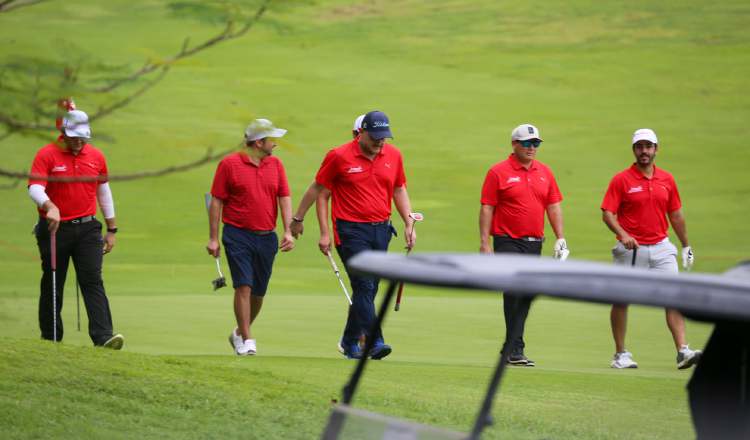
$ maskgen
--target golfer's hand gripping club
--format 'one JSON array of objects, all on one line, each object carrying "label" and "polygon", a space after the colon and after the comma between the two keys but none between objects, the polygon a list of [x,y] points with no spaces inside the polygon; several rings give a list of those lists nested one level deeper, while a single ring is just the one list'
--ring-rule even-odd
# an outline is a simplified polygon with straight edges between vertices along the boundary
[{"label": "golfer's hand gripping club", "polygon": [[681,253],[683,269],[690,271],[694,263],[694,254],[691,246],[684,246]]},{"label": "golfer's hand gripping club", "polygon": [[556,240],[554,247],[554,258],[561,261],[565,261],[569,256],[570,252],[567,246],[566,240],[563,238],[559,238],[561,239]]}]

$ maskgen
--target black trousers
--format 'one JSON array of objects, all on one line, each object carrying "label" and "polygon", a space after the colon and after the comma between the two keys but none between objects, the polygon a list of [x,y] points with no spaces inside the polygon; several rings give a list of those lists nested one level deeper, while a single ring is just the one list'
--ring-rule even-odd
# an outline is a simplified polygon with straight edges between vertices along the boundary
[{"label": "black trousers", "polygon": [[[504,298],[503,302],[506,331],[506,338],[503,347],[503,352],[507,353],[506,349],[511,349],[510,354],[523,354],[525,344],[523,338],[525,324],[533,297],[516,295],[511,292],[504,292]],[[495,253],[513,253],[541,255],[542,247],[542,241],[536,241],[533,242],[501,236],[493,236],[493,245]],[[515,325],[517,325],[519,330],[518,337],[512,341],[508,340]]]},{"label": "black trousers", "polygon": [[[74,224],[62,222],[56,234],[56,269],[57,341],[63,340],[63,325],[61,316],[63,293],[69,261],[72,259],[88,316],[88,331],[94,345],[101,345],[114,335],[109,303],[105,293],[102,277],[103,248],[102,225],[96,219],[85,223]],[[38,317],[42,339],[53,340],[53,314],[50,236],[45,219],[41,219],[36,227],[36,238],[41,257],[43,274],[41,279]]]}]

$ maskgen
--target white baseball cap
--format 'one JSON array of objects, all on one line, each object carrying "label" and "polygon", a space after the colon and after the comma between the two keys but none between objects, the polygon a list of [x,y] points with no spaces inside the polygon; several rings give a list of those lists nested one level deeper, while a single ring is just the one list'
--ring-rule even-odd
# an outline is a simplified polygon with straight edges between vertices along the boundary
[{"label": "white baseball cap", "polygon": [[355,119],[353,127],[353,131],[357,131],[358,132],[361,130],[362,122],[365,116],[363,113],[362,115],[360,115]]},{"label": "white baseball cap", "polygon": [[538,128],[533,125],[529,124],[522,124],[517,127],[512,131],[511,138],[512,141],[520,141],[532,139],[537,139],[542,140],[540,136]]},{"label": "white baseball cap", "polygon": [[245,131],[245,137],[246,141],[253,141],[269,137],[274,138],[278,138],[284,136],[288,130],[275,127],[271,121],[267,119],[256,119],[249,124]]},{"label": "white baseball cap", "polygon": [[639,129],[634,132],[632,139],[632,145],[636,144],[639,140],[645,140],[650,142],[654,144],[658,144],[658,140],[656,135],[653,130],[646,128],[642,128],[644,129]]},{"label": "white baseball cap", "polygon": [[70,137],[90,139],[91,135],[91,132],[88,115],[84,112],[80,110],[72,110],[67,113],[63,119],[61,128],[64,130],[66,136]]}]

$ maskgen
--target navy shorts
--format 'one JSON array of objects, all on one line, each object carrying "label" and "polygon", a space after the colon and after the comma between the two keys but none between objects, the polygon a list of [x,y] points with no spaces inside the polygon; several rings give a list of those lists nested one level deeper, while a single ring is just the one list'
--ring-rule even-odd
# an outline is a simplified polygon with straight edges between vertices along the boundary
[{"label": "navy shorts", "polygon": [[222,241],[230,269],[234,289],[244,285],[250,286],[252,295],[259,296],[264,296],[268,286],[275,256],[278,251],[278,238],[275,232],[264,235],[260,235],[225,223],[223,230]]}]

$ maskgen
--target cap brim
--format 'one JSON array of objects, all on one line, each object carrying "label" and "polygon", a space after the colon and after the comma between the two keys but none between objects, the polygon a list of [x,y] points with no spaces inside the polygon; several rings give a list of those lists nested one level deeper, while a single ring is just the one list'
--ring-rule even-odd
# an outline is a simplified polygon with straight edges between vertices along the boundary
[{"label": "cap brim", "polygon": [[65,131],[66,136],[71,137],[80,138],[84,138],[89,139],[91,134],[90,128],[87,126],[80,126],[74,129],[70,129],[66,128]]},{"label": "cap brim", "polygon": [[247,141],[253,141],[266,138],[278,138],[282,137],[287,133],[286,129],[275,128],[264,132],[256,133],[252,136],[248,138],[247,133],[245,137]]},{"label": "cap brim", "polygon": [[515,141],[524,141],[528,140],[537,139],[541,141],[543,141],[544,140],[540,138],[532,135],[533,136],[521,137],[522,138],[512,139]]},{"label": "cap brim", "polygon": [[393,136],[389,128],[384,130],[367,130],[370,137],[376,140],[380,140],[386,138],[393,138]]}]

